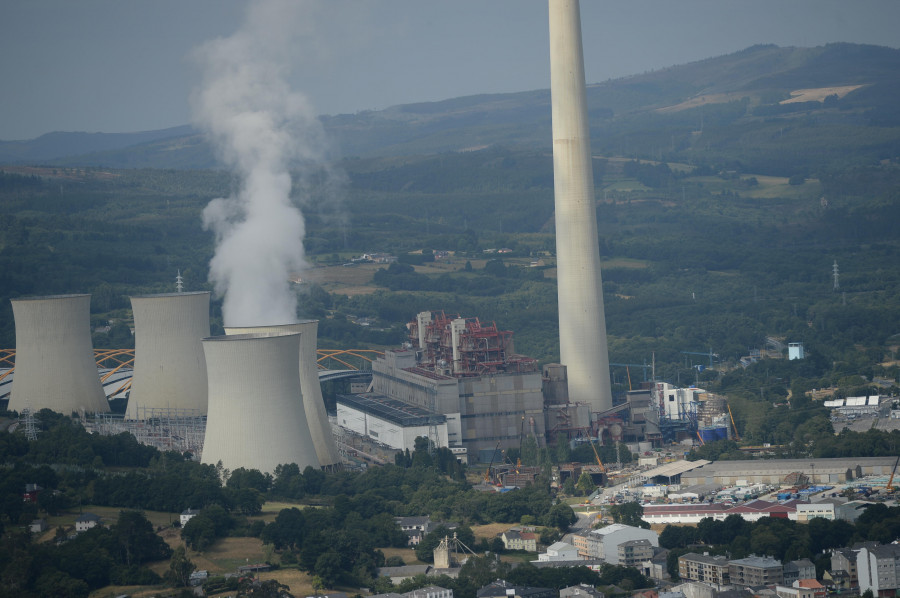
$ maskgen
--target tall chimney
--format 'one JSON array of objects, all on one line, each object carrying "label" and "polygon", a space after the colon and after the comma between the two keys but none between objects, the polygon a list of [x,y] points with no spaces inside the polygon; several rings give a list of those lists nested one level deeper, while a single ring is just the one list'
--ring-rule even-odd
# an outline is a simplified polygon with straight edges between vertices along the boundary
[{"label": "tall chimney", "polygon": [[608,351],[603,298],[586,98],[579,2],[575,0],[549,0],[550,59],[558,297],[561,364],[567,365],[569,400],[589,404],[593,412],[605,411],[612,406]]}]

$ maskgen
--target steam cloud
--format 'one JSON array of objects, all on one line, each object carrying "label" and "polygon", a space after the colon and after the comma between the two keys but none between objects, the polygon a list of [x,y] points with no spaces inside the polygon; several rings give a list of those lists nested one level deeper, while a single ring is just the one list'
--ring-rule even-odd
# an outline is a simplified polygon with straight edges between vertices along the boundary
[{"label": "steam cloud", "polygon": [[309,3],[287,0],[265,0],[250,3],[243,26],[231,37],[214,39],[196,48],[193,57],[201,69],[201,84],[191,97],[195,124],[207,133],[220,159],[237,175],[238,185],[231,197],[212,200],[203,211],[203,226],[216,234],[216,253],[210,263],[210,278],[218,295],[224,295],[223,313],[226,326],[249,326],[293,323],[297,318],[297,297],[290,287],[289,277],[305,266],[303,243],[305,227],[301,212],[291,201],[292,180],[290,171],[299,165],[321,162],[324,151],[324,133],[306,96],[291,89],[288,80],[293,55],[296,60],[299,33],[308,23]]}]

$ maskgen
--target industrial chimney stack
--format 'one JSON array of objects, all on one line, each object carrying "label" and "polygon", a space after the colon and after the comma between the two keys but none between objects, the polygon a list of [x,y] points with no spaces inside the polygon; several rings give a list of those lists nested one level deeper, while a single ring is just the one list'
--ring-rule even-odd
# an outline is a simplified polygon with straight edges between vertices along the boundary
[{"label": "industrial chimney stack", "polygon": [[588,120],[587,113],[579,1],[575,0],[549,0],[551,89],[559,323],[561,363],[567,367],[569,400],[590,404],[592,412],[604,411],[612,407],[607,340],[603,299]]}]

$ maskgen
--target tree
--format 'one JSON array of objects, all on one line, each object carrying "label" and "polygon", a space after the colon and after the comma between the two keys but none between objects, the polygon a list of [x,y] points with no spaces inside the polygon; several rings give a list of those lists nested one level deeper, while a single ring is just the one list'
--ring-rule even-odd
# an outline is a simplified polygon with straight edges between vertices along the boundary
[{"label": "tree", "polygon": [[586,496],[593,492],[596,487],[593,482],[591,477],[588,473],[584,472],[580,475],[576,484],[576,488],[580,495]]},{"label": "tree", "polygon": [[557,529],[564,533],[577,519],[577,516],[572,508],[568,504],[562,503],[556,503],[547,514],[544,521],[546,525]]},{"label": "tree", "polygon": [[627,502],[627,503],[612,505],[610,508],[610,514],[613,518],[615,522],[635,527],[639,527],[649,529],[651,525],[642,519],[643,511],[642,505],[636,502]]},{"label": "tree", "polygon": [[170,562],[165,578],[167,582],[176,587],[185,587],[189,585],[191,573],[195,570],[195,565],[187,558],[185,550],[183,546],[178,546],[173,553]]},{"label": "tree", "polygon": [[156,535],[149,520],[140,511],[121,511],[116,524],[112,528],[113,537],[122,555],[122,561],[127,565],[139,565],[152,560],[158,560],[168,557],[171,553],[171,549],[162,538]]}]

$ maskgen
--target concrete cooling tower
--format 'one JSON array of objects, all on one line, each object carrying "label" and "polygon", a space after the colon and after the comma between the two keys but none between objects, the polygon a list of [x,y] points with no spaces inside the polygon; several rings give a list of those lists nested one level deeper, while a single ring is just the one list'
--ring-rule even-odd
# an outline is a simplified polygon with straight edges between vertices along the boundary
[{"label": "concrete cooling tower", "polygon": [[331,468],[341,464],[340,456],[334,441],[321,392],[316,363],[317,336],[318,320],[305,320],[294,324],[252,327],[225,327],[226,335],[241,334],[301,333],[299,373],[305,411],[311,435],[319,462],[326,468]]},{"label": "concrete cooling tower", "polygon": [[220,460],[224,467],[232,471],[241,467],[272,474],[278,464],[296,463],[301,471],[307,467],[320,468],[307,422],[297,368],[300,357],[300,333],[269,336],[247,334],[206,338],[202,342],[207,368],[209,392],[207,424],[201,462],[216,465]]},{"label": "concrete cooling tower", "polygon": [[135,326],[135,363],[126,415],[126,419],[145,419],[149,414],[147,410],[157,408],[196,410],[205,415],[207,408],[207,374],[201,340],[210,336],[209,307],[210,294],[206,292],[160,294],[131,297]]},{"label": "concrete cooling tower", "polygon": [[549,0],[552,125],[560,350],[560,361],[567,367],[569,400],[588,404],[594,413],[612,408],[612,400],[595,203],[586,102],[579,1],[575,0]]},{"label": "concrete cooling tower", "polygon": [[16,356],[14,377],[8,409],[18,411],[25,409],[35,411],[45,408],[67,415],[83,409],[87,412],[108,412],[109,405],[101,385],[93,351],[90,326],[90,294],[23,298],[11,300],[16,329]]}]

